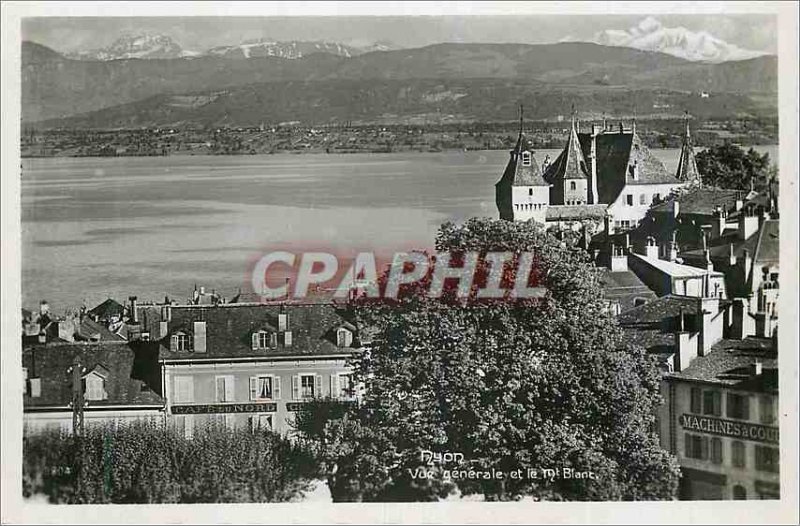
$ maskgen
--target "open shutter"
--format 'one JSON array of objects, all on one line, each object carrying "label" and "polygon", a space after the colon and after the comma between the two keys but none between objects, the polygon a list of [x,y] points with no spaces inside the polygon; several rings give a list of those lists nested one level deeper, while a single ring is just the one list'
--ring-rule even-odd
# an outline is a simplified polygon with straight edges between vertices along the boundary
[{"label": "open shutter", "polygon": [[225,377],[225,402],[231,402],[235,401],[235,392],[234,388],[235,384],[235,377],[231,376],[227,376],[229,377]]},{"label": "open shutter", "polygon": [[250,400],[256,400],[258,393],[257,389],[258,389],[258,377],[249,377],[249,384]]},{"label": "open shutter", "polygon": [[315,382],[314,393],[314,397],[322,397],[323,393],[322,392],[322,376],[317,374],[314,377]]},{"label": "open shutter", "polygon": [[331,397],[336,398],[340,397],[339,384],[339,378],[338,374],[330,374],[330,393]]},{"label": "open shutter", "polygon": [[292,346],[292,332],[287,330],[284,334],[284,344],[287,348]]},{"label": "open shutter", "polygon": [[172,352],[176,352],[178,348],[178,335],[172,335],[170,341],[170,349]]},{"label": "open shutter", "polygon": [[270,347],[272,348],[276,348],[278,344],[277,343],[277,333],[273,332],[269,333],[270,339]]},{"label": "open shutter", "polygon": [[292,375],[292,400],[300,400],[300,377],[297,375]]},{"label": "open shutter", "polygon": [[273,386],[272,384],[273,394],[273,399],[278,401],[281,397],[281,377],[276,375],[272,377]]},{"label": "open shutter", "polygon": [[197,321],[193,323],[194,331],[194,344],[193,348],[196,353],[206,353],[206,322],[202,321]]},{"label": "open shutter", "polygon": [[254,350],[258,349],[259,345],[259,340],[258,336],[259,336],[258,332],[254,332],[251,336],[251,346],[253,350]]}]

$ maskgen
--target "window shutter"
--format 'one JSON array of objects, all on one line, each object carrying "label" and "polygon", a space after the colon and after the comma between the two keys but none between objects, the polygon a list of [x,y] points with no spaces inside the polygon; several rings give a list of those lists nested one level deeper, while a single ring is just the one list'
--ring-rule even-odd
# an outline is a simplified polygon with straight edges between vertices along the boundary
[{"label": "window shutter", "polygon": [[168,333],[168,322],[164,321],[160,321],[159,324],[159,339],[166,337]]},{"label": "window shutter", "polygon": [[281,397],[281,377],[274,374],[273,379],[273,387],[272,385],[273,393],[273,399],[278,401]]},{"label": "window shutter", "polygon": [[317,374],[314,376],[315,384],[314,393],[314,397],[321,397],[322,395],[322,376]]},{"label": "window shutter", "polygon": [[30,381],[31,397],[41,397],[41,378],[31,378]]},{"label": "window shutter", "polygon": [[273,348],[277,347],[277,333],[273,332],[269,333],[270,339],[270,346]]},{"label": "window shutter", "polygon": [[300,400],[300,377],[297,375],[292,375],[292,400]]},{"label": "window shutter", "polygon": [[684,453],[685,457],[690,458],[694,457],[693,456],[692,445],[691,441],[691,437],[688,433],[684,433],[684,443],[685,449]]},{"label": "window shutter", "polygon": [[231,402],[235,400],[235,378],[232,376],[223,377],[225,389],[224,391],[225,395],[225,402]]},{"label": "window shutter", "polygon": [[284,344],[287,348],[288,347],[292,346],[292,332],[287,330],[284,334]]},{"label": "window shutter", "polygon": [[249,384],[250,400],[256,400],[258,396],[258,377],[249,377]]},{"label": "window shutter", "polygon": [[741,418],[747,420],[749,419],[749,396],[745,395],[740,397],[741,401],[741,412],[742,410]]},{"label": "window shutter", "polygon": [[259,333],[257,332],[253,332],[251,338],[251,345],[253,350],[254,350],[258,349],[259,345]]},{"label": "window shutter", "polygon": [[171,351],[175,352],[177,351],[178,343],[178,335],[173,335],[171,336],[170,349]]},{"label": "window shutter", "polygon": [[279,313],[281,314],[278,314],[278,330],[281,331],[286,331],[288,328],[288,314],[283,313]]},{"label": "window shutter", "polygon": [[201,353],[206,353],[206,322],[202,321],[197,321],[193,323],[194,329],[194,352]]},{"label": "window shutter", "polygon": [[339,379],[338,374],[330,374],[330,391],[331,397],[336,398],[340,397],[339,386]]}]

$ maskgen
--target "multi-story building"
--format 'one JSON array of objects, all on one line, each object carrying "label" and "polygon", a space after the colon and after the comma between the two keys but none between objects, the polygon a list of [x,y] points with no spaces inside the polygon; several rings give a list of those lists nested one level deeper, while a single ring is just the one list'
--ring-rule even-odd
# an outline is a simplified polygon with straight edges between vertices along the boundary
[{"label": "multi-story building", "polygon": [[528,142],[522,131],[502,178],[496,185],[496,200],[501,219],[514,220],[533,220],[549,226],[593,223],[601,227],[605,218],[610,216],[617,230],[635,228],[653,203],[667,196],[674,190],[699,181],[688,129],[688,123],[677,174],[668,173],[662,162],[653,155],[637,135],[635,123],[630,128],[593,124],[589,133],[580,133],[573,117],[565,147],[556,160],[539,167]]},{"label": "multi-story building", "polygon": [[167,419],[190,436],[194,428],[214,421],[230,427],[242,426],[263,427],[290,433],[294,414],[303,403],[313,398],[330,397],[346,400],[354,399],[356,391],[347,361],[360,348],[358,333],[347,308],[329,303],[297,304],[221,303],[210,305],[171,305],[137,306],[137,322],[151,341],[142,343],[157,360],[161,372]]}]

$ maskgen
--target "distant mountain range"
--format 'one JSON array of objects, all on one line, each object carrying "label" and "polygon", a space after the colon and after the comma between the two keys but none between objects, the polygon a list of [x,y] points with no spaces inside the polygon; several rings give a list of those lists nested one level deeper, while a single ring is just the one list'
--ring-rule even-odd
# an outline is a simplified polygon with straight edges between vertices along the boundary
[{"label": "distant mountain range", "polygon": [[346,45],[341,43],[320,41],[276,41],[265,38],[245,41],[239,44],[214,47],[204,51],[195,51],[185,50],[169,36],[164,34],[140,34],[124,35],[108,46],[96,49],[74,51],[63,54],[68,58],[85,61],[104,61],[134,59],[167,59],[206,56],[216,56],[228,58],[240,58],[275,57],[289,59],[298,59],[314,53],[327,53],[337,56],[350,57],[373,51],[383,51],[395,48],[391,43],[380,42],[363,46]]},{"label": "distant mountain range", "polygon": [[[568,113],[573,102],[583,111],[681,113],[685,109],[717,115],[774,115],[777,110],[777,57],[771,56],[718,64],[692,62],[666,54],[586,43],[564,43],[541,45],[505,44],[439,44],[421,48],[357,53],[339,44],[327,50],[294,57],[269,55],[270,42],[251,42],[249,58],[240,48],[210,54],[156,59],[74,60],[37,43],[22,43],[22,115],[24,123],[39,122],[37,126],[115,127],[161,125],[236,125],[293,120],[317,123],[344,120],[380,121],[449,116],[466,119],[503,120],[514,118],[516,103],[524,97],[536,115],[545,117]],[[165,41],[153,40],[151,48],[135,41],[120,47],[126,53],[182,53]]]},{"label": "distant mountain range", "polygon": [[683,27],[666,28],[658,20],[652,17],[647,17],[638,24],[626,30],[607,30],[597,33],[594,38],[594,42],[602,45],[629,47],[642,50],[664,53],[691,61],[698,61],[714,63],[751,59],[767,54],[762,52],[746,50],[715,37],[705,31],[695,32]]}]

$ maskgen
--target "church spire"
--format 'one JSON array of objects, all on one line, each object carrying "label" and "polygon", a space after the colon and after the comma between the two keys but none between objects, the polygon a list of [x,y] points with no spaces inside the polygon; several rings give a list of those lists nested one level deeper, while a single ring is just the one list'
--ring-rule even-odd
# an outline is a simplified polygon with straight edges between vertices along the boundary
[{"label": "church spire", "polygon": [[681,181],[689,183],[699,183],[701,179],[697,167],[694,153],[691,141],[689,122],[690,116],[686,111],[683,119],[685,124],[683,142],[676,174],[676,178]]}]

